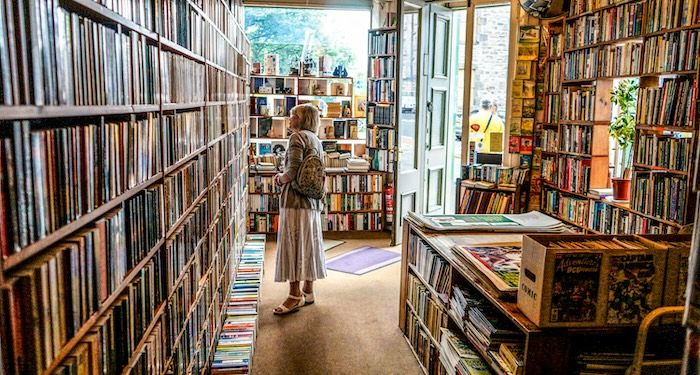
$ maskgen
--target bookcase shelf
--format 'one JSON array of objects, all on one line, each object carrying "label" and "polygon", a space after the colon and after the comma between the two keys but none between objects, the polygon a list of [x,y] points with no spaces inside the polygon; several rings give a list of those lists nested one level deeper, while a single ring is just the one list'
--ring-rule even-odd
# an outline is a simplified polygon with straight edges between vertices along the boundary
[{"label": "bookcase shelf", "polygon": [[[228,297],[229,285],[244,241],[247,202],[244,198],[248,147],[246,104],[248,100],[249,41],[242,28],[242,3],[237,0],[208,0],[203,9],[190,0],[178,4],[189,22],[175,24],[172,14],[156,13],[156,9],[169,13],[173,2],[160,2],[153,8],[142,2],[131,9],[142,18],[136,22],[92,0],[65,0],[43,4],[24,20],[20,33],[29,32],[27,45],[11,44],[23,57],[8,62],[14,68],[37,62],[44,70],[30,69],[23,81],[2,76],[2,84],[23,92],[21,97],[0,99],[0,124],[5,148],[0,149],[0,174],[8,173],[5,156],[20,153],[6,137],[56,136],[63,129],[76,132],[75,149],[49,147],[44,156],[85,160],[67,197],[53,204],[73,205],[72,220],[60,220],[29,236],[28,244],[20,249],[0,240],[4,256],[0,261],[0,304],[8,307],[0,312],[0,323],[11,336],[0,336],[0,367],[19,373],[51,373],[68,367],[72,359],[86,355],[115,373],[146,372],[144,364],[158,364],[164,374],[186,368],[208,372],[211,349],[222,323],[222,306]],[[68,283],[66,292],[54,298],[53,290],[23,300],[12,297],[38,286],[49,262],[60,262],[69,247],[71,254],[57,269],[54,285]],[[70,86],[54,76],[64,63],[75,69],[87,66],[89,81],[77,82],[92,93],[69,92],[76,98],[62,99],[60,90]],[[86,25],[87,39],[71,39],[72,35],[54,35],[53,22],[63,21],[63,16]],[[25,165],[36,186],[46,183],[42,173],[58,174],[34,157],[37,143],[27,143],[31,152]],[[35,322],[33,314],[7,314],[12,309],[39,309],[68,315],[52,316],[50,330],[64,339],[36,329],[47,324]],[[102,155],[86,147],[94,138],[76,134],[88,130],[114,143],[115,151],[124,146],[123,160],[116,158],[106,146]],[[25,206],[10,212],[4,195],[0,201],[1,222],[13,215],[44,217]],[[102,348],[95,346],[95,336],[116,320],[133,330],[115,329]],[[103,157],[108,176],[120,176],[83,181],[90,167]],[[130,63],[129,75],[120,76],[121,93],[112,95],[121,59]],[[87,50],[105,48],[105,54],[59,55],[65,46]],[[93,32],[113,33],[125,41],[119,57],[110,53],[110,35]],[[124,103],[120,105],[31,105],[33,103]],[[106,354],[115,343],[120,351],[118,360],[106,360]],[[176,139],[175,129],[194,129],[188,139]],[[0,10],[2,19],[13,19],[5,13],[21,5],[10,3]],[[181,265],[165,264],[165,257],[179,254]],[[39,356],[26,346],[35,343],[45,351]],[[93,86],[90,69],[99,69],[100,76]],[[186,69],[193,68],[193,80],[183,81]],[[20,331],[6,328],[12,324],[33,327]],[[70,176],[59,177],[60,184],[71,187]],[[36,191],[27,191],[28,200],[37,201]],[[34,82],[48,82],[42,94]],[[166,335],[165,323],[179,327]],[[2,231],[18,230],[11,221]],[[218,47],[204,43],[206,33]],[[194,286],[185,300],[185,284]],[[100,190],[88,199],[78,195]],[[177,240],[186,233],[193,242]],[[0,32],[4,46],[9,35]],[[40,12],[53,12],[48,18]],[[29,53],[36,47],[38,54]]]},{"label": "bookcase shelf", "polygon": [[[560,80],[562,92],[590,86],[596,97],[592,113],[596,115],[595,121],[580,121],[561,118],[558,122],[558,142],[562,141],[564,126],[576,125],[580,126],[599,125],[602,130],[610,124],[611,110],[609,105],[599,108],[600,101],[609,99],[609,87],[614,79],[639,78],[641,89],[661,87],[665,81],[681,82],[685,79],[690,79],[691,85],[697,86],[698,70],[671,70],[689,67],[688,63],[666,60],[666,55],[656,57],[657,50],[648,50],[658,38],[675,33],[694,32],[700,29],[699,19],[693,20],[686,18],[686,25],[656,30],[651,28],[664,25],[665,20],[655,20],[652,26],[651,11],[652,3],[636,0],[631,0],[609,5],[556,20],[550,24],[556,30],[561,30],[561,38],[566,40],[566,45],[576,46],[563,49]],[[587,190],[562,188],[561,171],[563,158],[582,159],[591,158],[589,153],[572,152],[558,148],[558,152],[543,152],[543,163],[554,170],[548,169],[550,182],[543,181],[541,209],[560,219],[573,224],[591,233],[601,232],[593,224],[593,219],[602,212],[615,218],[644,231],[676,231],[685,223],[692,221],[690,217],[694,206],[694,194],[689,191],[688,182],[694,174],[693,162],[697,147],[697,127],[694,122],[691,126],[644,124],[640,122],[635,127],[635,145],[642,139],[650,142],[662,139],[672,133],[684,133],[691,140],[683,141],[689,151],[687,161],[681,164],[689,168],[665,164],[671,162],[679,163],[677,159],[664,159],[651,163],[652,158],[656,158],[656,143],[652,143],[654,155],[641,156],[633,158],[633,187],[638,177],[645,187],[645,192],[632,192],[629,205],[590,196]],[[636,14],[628,13],[624,16],[638,21],[641,28],[614,31],[612,35],[625,36],[612,40],[600,40],[603,36],[602,29],[596,30],[595,37],[587,39],[578,34],[576,40],[565,35],[578,27],[582,35],[594,35],[590,23],[584,27],[581,18],[598,14],[602,16],[609,10],[623,12],[623,7],[627,12],[635,7],[644,11]],[[569,66],[569,57],[582,58],[581,51],[593,51],[594,54],[615,46],[622,48],[637,46],[629,55],[638,54],[636,66],[621,72],[630,74],[611,74],[603,69],[601,63],[607,62],[608,55],[598,55],[596,59],[591,59],[586,71],[580,66]],[[679,211],[674,209],[663,211],[657,210],[656,200],[644,200],[651,206],[644,209],[638,208],[635,202],[643,202],[636,195],[650,196],[657,185],[667,183],[667,180],[684,187],[677,199],[681,207]],[[600,169],[591,168],[590,179],[597,179],[600,188],[609,187],[608,172],[601,161]],[[584,216],[585,220],[572,220],[567,215]],[[677,49],[687,47],[675,45],[670,52],[678,53]],[[557,60],[560,56],[545,57],[545,61]],[[641,113],[642,103],[640,98],[637,113]],[[618,64],[632,64],[628,61],[617,61]],[[616,230],[634,230],[618,226]],[[696,92],[690,100],[697,101]],[[605,27],[600,22],[593,27]],[[669,91],[669,98],[677,99]],[[589,42],[584,45],[575,45],[580,42]],[[651,105],[661,110],[661,105]],[[559,34],[546,36],[551,39]],[[561,100],[561,110],[565,106]],[[608,70],[614,65],[611,61]],[[598,91],[603,88],[602,96]],[[547,201],[547,197],[556,199]],[[557,214],[563,211],[565,216]],[[634,154],[638,154],[635,146]]]}]

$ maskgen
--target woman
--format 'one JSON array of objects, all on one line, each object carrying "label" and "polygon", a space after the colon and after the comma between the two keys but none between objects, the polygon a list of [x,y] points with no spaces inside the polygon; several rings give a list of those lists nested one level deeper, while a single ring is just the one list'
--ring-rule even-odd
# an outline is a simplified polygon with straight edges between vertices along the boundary
[{"label": "woman", "polygon": [[[286,300],[272,311],[276,314],[281,315],[295,311],[306,304],[314,303],[313,281],[326,277],[325,257],[323,247],[321,216],[323,200],[310,198],[294,190],[291,183],[295,178],[305,156],[310,154],[314,150],[323,158],[322,145],[316,134],[319,126],[319,110],[311,104],[297,105],[291,110],[290,127],[292,133],[286,155],[284,173],[275,175],[275,183],[281,187],[280,202],[280,213],[278,233],[275,278],[276,282],[289,282],[289,294]],[[303,289],[300,289],[300,281],[304,281]]]}]

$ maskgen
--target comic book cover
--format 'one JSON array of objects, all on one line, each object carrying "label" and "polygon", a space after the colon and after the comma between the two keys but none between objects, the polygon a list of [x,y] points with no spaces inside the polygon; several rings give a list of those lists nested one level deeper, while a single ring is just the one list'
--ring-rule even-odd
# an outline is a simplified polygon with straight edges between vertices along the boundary
[{"label": "comic book cover", "polygon": [[550,322],[595,322],[598,309],[598,299],[599,283],[602,257],[602,253],[559,253],[555,255],[550,314]]},{"label": "comic book cover", "polygon": [[639,323],[645,315],[653,309],[652,300],[656,272],[653,254],[632,254],[628,255],[610,256],[608,279],[608,299],[607,322],[611,324]]}]

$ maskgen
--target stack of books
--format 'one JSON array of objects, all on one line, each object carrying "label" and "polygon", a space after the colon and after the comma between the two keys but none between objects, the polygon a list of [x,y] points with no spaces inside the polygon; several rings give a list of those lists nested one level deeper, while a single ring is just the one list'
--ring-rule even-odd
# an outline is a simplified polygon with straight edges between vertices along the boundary
[{"label": "stack of books", "polygon": [[474,350],[472,346],[458,337],[455,333],[445,328],[441,328],[440,353],[439,359],[448,375],[455,375],[458,371],[458,367],[462,367],[467,372],[461,372],[468,374],[490,374],[488,367]]},{"label": "stack of books", "polygon": [[344,172],[347,167],[347,161],[352,157],[351,153],[345,152],[339,152],[335,151],[325,153],[324,158],[324,163],[326,172]]},{"label": "stack of books", "polygon": [[360,158],[351,158],[347,160],[347,171],[350,172],[368,172],[370,167],[370,165],[368,161],[364,159]]},{"label": "stack of books", "polygon": [[249,235],[243,248],[236,276],[225,311],[225,320],[217,344],[211,370],[211,374],[246,374],[250,373],[252,359],[257,329],[257,319],[258,305],[263,268],[265,241],[265,235]]},{"label": "stack of books", "polygon": [[504,343],[499,346],[498,351],[489,351],[489,356],[501,366],[508,373],[515,375],[521,375],[524,370],[524,348],[522,343]]},{"label": "stack of books", "polygon": [[479,351],[485,353],[490,350],[498,350],[501,343],[521,343],[523,339],[522,334],[512,323],[504,318],[502,314],[486,301],[477,293],[465,288],[455,286],[453,289],[453,295],[450,301],[450,312],[461,327],[467,336]]},{"label": "stack of books", "polygon": [[258,162],[254,167],[257,172],[277,172],[277,168],[274,163],[264,162]]}]

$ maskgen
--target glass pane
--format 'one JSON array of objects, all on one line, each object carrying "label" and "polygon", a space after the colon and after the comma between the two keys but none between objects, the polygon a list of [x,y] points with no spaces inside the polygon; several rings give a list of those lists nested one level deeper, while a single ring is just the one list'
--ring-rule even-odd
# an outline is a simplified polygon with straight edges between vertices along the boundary
[{"label": "glass pane", "polygon": [[472,58],[469,126],[469,147],[482,155],[482,160],[489,163],[500,163],[504,143],[504,123],[506,107],[508,76],[510,16],[511,8],[510,3],[501,5],[476,7],[474,17],[474,28]]},{"label": "glass pane", "polygon": [[416,119],[417,87],[418,51],[419,13],[404,13],[403,20],[401,68],[400,94],[401,100],[401,110],[399,130],[401,154],[399,164],[399,171],[406,171],[417,168],[416,151]]}]

